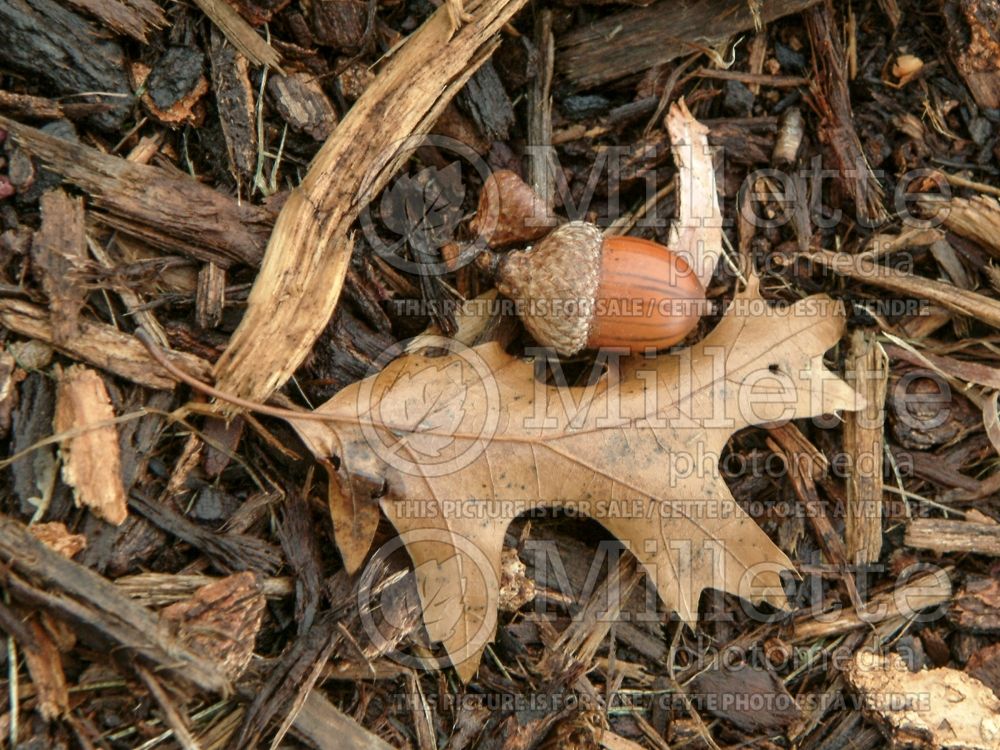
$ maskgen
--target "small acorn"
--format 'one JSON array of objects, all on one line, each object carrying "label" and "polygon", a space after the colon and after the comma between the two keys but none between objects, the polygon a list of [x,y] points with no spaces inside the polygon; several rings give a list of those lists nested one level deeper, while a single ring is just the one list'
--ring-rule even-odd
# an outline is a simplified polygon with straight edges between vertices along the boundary
[{"label": "small acorn", "polygon": [[686,261],[666,247],[645,239],[623,236],[605,237],[594,224],[576,221],[556,228],[532,248],[503,255],[489,253],[480,257],[480,265],[493,273],[500,293],[516,301],[521,320],[539,344],[554,348],[560,355],[571,356],[587,348],[622,347],[633,353],[665,348],[680,341],[695,328],[705,308],[705,289]]}]

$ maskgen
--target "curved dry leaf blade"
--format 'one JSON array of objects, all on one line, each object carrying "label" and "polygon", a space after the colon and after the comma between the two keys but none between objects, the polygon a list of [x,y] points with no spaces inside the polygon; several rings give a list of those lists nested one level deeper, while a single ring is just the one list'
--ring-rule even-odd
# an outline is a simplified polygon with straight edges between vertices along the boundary
[{"label": "curved dry leaf blade", "polygon": [[[629,546],[656,584],[661,599],[688,620],[694,620],[700,591],[709,586],[780,605],[784,602],[779,574],[793,565],[734,501],[718,471],[718,460],[728,437],[743,427],[858,408],[864,400],[823,364],[823,354],[843,335],[844,309],[826,296],[815,296],[783,309],[768,308],[752,283],[706,340],[680,352],[610,364],[608,375],[588,388],[547,386],[535,377],[534,365],[509,356],[495,343],[434,358],[411,354],[395,360],[378,374],[345,389],[319,409],[331,422],[291,422],[322,460],[337,455],[347,476],[384,477],[387,493],[380,503],[412,558],[430,637],[442,642],[463,679],[470,679],[495,629],[503,538],[509,521],[534,507],[569,506],[594,518]],[[349,526],[353,520],[334,517],[334,525]]]},{"label": "curved dry leaf blade", "polygon": [[708,128],[694,118],[682,99],[671,104],[666,119],[673,157],[678,169],[677,215],[670,229],[669,247],[687,260],[703,287],[707,288],[722,252],[722,215],[718,202],[713,153],[708,141]]}]

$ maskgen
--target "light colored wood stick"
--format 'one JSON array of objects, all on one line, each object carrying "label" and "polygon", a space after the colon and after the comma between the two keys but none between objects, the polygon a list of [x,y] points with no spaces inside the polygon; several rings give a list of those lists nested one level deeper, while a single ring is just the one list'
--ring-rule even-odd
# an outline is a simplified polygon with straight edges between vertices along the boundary
[{"label": "light colored wood stick", "polygon": [[450,100],[496,48],[498,32],[527,0],[479,0],[468,5],[472,20],[454,34],[447,6],[440,7],[397,51],[319,151],[302,183],[291,193],[278,218],[248,302],[247,312],[215,369],[218,388],[253,401],[264,401],[295,372],[330,319],[341,291],[354,244],[349,230],[360,212],[381,190],[417,147]]},{"label": "light colored wood stick", "polygon": [[976,523],[963,521],[939,519],[916,519],[908,525],[905,536],[905,544],[911,547],[930,550],[941,553],[949,552],[972,553],[1000,557],[1000,524]]}]

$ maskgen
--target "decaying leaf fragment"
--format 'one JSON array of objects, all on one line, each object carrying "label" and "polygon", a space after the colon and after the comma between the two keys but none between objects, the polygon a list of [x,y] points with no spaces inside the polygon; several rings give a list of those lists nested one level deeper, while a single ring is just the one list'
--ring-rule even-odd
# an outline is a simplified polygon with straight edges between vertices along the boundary
[{"label": "decaying leaf fragment", "polygon": [[997,750],[1000,746],[1000,699],[983,683],[963,672],[948,667],[910,673],[900,655],[891,653],[884,657],[865,649],[858,653],[847,673],[848,680],[864,699],[865,710],[885,728],[894,747],[957,748],[972,750]]},{"label": "decaying leaf fragment", "polygon": [[72,365],[59,378],[53,429],[58,433],[74,430],[80,433],[61,442],[60,449],[63,465],[63,478],[74,490],[74,496],[77,507],[87,507],[96,515],[115,525],[121,524],[127,516],[127,504],[121,474],[118,433],[113,423],[93,428],[98,423],[109,422],[116,417],[103,381],[97,371],[78,365]]},{"label": "decaying leaf fragment", "polygon": [[[504,532],[513,517],[537,507],[569,506],[596,519],[630,548],[653,579],[662,600],[688,621],[695,619],[698,597],[705,587],[722,589],[752,599],[784,604],[779,574],[793,565],[734,501],[718,472],[717,461],[730,435],[746,426],[854,409],[860,400],[851,388],[822,364],[823,353],[839,340],[844,324],[842,307],[821,294],[782,309],[767,307],[752,281],[711,334],[690,349],[610,364],[609,374],[588,388],[546,386],[534,377],[535,364],[510,356],[495,342],[468,350],[443,339],[437,344],[453,352],[444,357],[403,356],[375,375],[345,389],[318,409],[331,421],[290,421],[318,458],[341,460],[335,485],[343,499],[334,518],[335,527],[354,523],[349,511],[379,502],[413,560],[429,635],[443,644],[464,680],[474,674],[481,652],[494,633]],[[350,569],[361,566],[367,546],[342,551]],[[357,477],[383,478],[376,493],[373,482],[359,484]]]}]

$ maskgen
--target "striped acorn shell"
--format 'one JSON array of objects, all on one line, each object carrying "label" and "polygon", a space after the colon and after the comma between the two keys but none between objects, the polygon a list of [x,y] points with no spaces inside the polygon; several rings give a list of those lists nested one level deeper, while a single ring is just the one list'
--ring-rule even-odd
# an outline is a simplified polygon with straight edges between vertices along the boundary
[{"label": "striped acorn shell", "polygon": [[557,228],[529,250],[510,253],[498,263],[497,285],[500,292],[515,300],[524,325],[539,343],[554,348],[560,355],[571,356],[586,348],[613,347],[626,349],[633,353],[663,349],[684,339],[696,326],[704,311],[705,291],[685,259],[660,244],[640,238],[622,236],[604,237],[600,229],[590,223],[572,222]]}]

